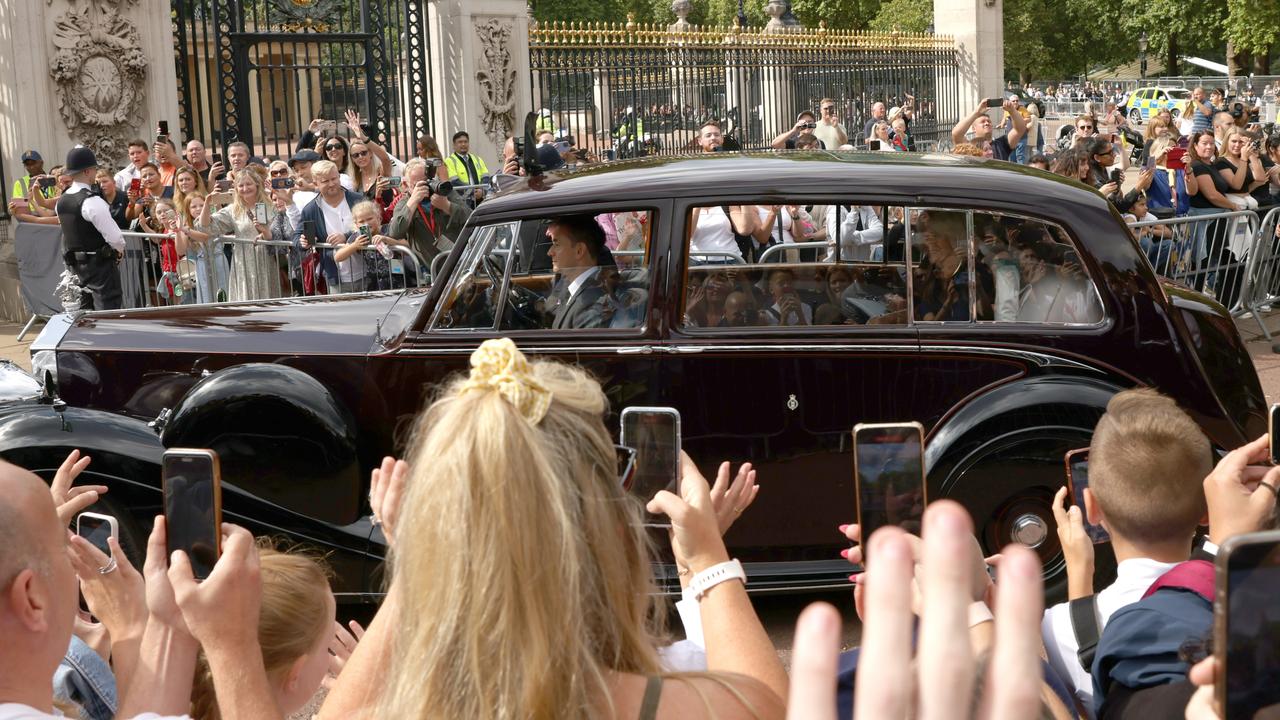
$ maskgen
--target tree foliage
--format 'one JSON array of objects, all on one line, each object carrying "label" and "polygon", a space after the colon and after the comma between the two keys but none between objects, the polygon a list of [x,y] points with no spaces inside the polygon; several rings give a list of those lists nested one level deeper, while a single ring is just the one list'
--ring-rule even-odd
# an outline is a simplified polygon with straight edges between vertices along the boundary
[{"label": "tree foliage", "polygon": [[896,29],[905,32],[925,32],[933,22],[933,0],[885,0],[870,24],[870,29],[878,31],[892,31]]},{"label": "tree foliage", "polygon": [[1225,23],[1225,37],[1238,49],[1255,53],[1269,53],[1270,47],[1280,41],[1280,0],[1227,0],[1227,11]]}]

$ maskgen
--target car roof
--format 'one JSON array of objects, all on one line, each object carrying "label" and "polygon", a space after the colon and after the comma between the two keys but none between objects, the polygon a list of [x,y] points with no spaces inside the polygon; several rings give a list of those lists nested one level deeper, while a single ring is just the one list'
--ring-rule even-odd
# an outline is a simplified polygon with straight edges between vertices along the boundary
[{"label": "car roof", "polygon": [[553,171],[533,181],[521,180],[478,206],[476,220],[509,212],[592,204],[675,198],[723,198],[727,204],[736,196],[784,197],[798,193],[814,196],[855,195],[880,202],[970,204],[977,200],[984,206],[1034,205],[1061,217],[1064,207],[1088,208],[1110,214],[1106,198],[1079,182],[1011,162],[934,153],[798,151],[758,151],[654,157],[597,164],[578,169]]}]

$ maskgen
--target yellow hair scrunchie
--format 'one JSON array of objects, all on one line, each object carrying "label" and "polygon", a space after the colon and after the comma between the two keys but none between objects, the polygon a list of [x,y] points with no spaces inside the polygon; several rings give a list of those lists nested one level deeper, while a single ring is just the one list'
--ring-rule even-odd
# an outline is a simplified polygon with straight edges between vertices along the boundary
[{"label": "yellow hair scrunchie", "polygon": [[529,363],[513,341],[507,338],[486,340],[470,356],[471,371],[469,378],[460,390],[460,395],[472,391],[482,391],[497,390],[531,425],[537,425],[547,413],[551,402],[551,392],[534,379]]}]

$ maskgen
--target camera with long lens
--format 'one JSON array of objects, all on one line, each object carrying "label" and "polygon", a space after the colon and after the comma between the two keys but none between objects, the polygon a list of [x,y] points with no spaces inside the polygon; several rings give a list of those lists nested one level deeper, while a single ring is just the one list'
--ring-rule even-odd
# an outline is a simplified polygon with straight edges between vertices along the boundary
[{"label": "camera with long lens", "polygon": [[806,122],[799,125],[800,128],[805,129],[815,129],[817,126],[815,122]]},{"label": "camera with long lens", "polygon": [[452,193],[453,189],[453,184],[447,180],[439,180],[436,171],[444,164],[443,160],[436,158],[429,158],[425,160],[427,180],[426,181],[431,194],[439,194],[448,195]]}]

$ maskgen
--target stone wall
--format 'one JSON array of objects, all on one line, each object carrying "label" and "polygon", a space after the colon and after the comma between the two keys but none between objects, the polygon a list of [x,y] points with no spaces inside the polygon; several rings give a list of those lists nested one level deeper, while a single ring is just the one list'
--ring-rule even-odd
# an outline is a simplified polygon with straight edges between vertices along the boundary
[{"label": "stone wall", "polygon": [[1002,0],[934,0],[934,22],[936,32],[952,35],[956,43],[959,67],[960,90],[955,117],[967,117],[976,107],[980,99],[1000,96],[1003,92],[1003,15]]}]

